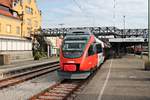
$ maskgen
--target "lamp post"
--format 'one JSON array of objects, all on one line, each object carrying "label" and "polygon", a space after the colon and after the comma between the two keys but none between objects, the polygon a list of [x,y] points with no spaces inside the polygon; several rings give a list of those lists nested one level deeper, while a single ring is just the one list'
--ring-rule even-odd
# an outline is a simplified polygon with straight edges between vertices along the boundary
[{"label": "lamp post", "polygon": [[150,0],[148,0],[148,60],[150,63]]},{"label": "lamp post", "polygon": [[46,41],[47,45],[47,57],[49,58],[51,54],[50,53],[50,49],[51,41],[46,37],[43,39]]},{"label": "lamp post", "polygon": [[116,8],[116,0],[114,0],[114,5],[113,9],[114,7],[113,16],[114,26],[115,28],[116,24],[115,22],[116,20],[115,21],[116,15],[116,10],[115,12]]},{"label": "lamp post", "polygon": [[145,62],[145,70],[150,70],[150,0],[148,0],[148,61]]}]

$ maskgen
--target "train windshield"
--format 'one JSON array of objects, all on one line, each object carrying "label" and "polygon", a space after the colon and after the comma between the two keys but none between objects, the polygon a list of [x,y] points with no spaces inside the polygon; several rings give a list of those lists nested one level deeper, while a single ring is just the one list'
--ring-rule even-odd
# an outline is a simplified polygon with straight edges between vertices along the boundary
[{"label": "train windshield", "polygon": [[88,40],[88,38],[83,36],[78,36],[80,37],[74,36],[76,37],[70,36],[72,37],[66,37],[64,41],[63,46],[62,48],[64,57],[69,58],[78,58],[82,56],[80,55],[82,55]]}]

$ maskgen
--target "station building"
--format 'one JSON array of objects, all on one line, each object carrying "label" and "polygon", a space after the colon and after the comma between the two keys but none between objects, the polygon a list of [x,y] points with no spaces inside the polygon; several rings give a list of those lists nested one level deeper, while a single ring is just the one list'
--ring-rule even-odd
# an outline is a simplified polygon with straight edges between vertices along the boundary
[{"label": "station building", "polygon": [[36,4],[36,0],[0,0],[0,54],[6,54],[10,55],[10,59],[13,61],[17,60],[18,59],[27,59],[32,58],[32,34],[34,34],[34,31],[40,28],[41,26],[41,13]]},{"label": "station building", "polygon": [[59,55],[60,46],[62,45],[62,39],[59,37],[47,37],[48,42],[49,41],[50,48],[49,51],[50,49],[50,54],[51,56],[55,55]]}]

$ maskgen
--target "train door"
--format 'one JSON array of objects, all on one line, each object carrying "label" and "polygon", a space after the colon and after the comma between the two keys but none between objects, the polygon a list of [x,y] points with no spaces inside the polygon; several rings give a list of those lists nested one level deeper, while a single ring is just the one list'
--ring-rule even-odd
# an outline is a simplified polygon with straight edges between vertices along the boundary
[{"label": "train door", "polygon": [[88,49],[88,53],[87,51],[86,58],[84,59],[84,63],[81,65],[84,66],[84,69],[89,70],[93,69],[97,64],[97,56],[94,44],[93,45],[92,43]]},{"label": "train door", "polygon": [[100,64],[102,64],[104,60],[102,47],[101,44],[96,44],[96,52],[98,56],[98,60],[97,58],[98,62],[97,65],[99,68]]},{"label": "train door", "polygon": [[94,43],[89,47],[88,54],[88,59],[90,63],[91,61],[91,67],[95,68],[94,67],[97,65],[97,60],[98,58],[96,54],[96,45]]}]

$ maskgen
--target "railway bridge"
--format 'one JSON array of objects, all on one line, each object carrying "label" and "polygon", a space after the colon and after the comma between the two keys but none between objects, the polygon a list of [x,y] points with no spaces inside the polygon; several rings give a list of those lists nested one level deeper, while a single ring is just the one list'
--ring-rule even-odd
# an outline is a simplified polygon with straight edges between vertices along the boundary
[{"label": "railway bridge", "polygon": [[72,28],[49,28],[38,30],[34,32],[35,38],[36,36],[47,37],[59,37],[63,36],[64,37],[68,32],[68,31],[76,29],[85,29],[89,30],[98,38],[109,44],[111,44],[112,47],[119,56],[121,51],[122,52],[124,53],[126,52],[128,47],[135,49],[137,45],[142,51],[143,47],[146,48],[147,48],[148,38],[148,29],[121,29],[114,27],[74,27]]}]

